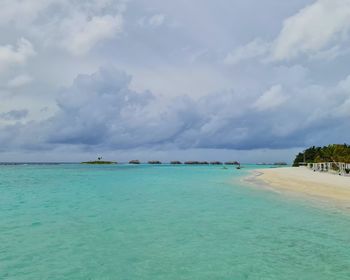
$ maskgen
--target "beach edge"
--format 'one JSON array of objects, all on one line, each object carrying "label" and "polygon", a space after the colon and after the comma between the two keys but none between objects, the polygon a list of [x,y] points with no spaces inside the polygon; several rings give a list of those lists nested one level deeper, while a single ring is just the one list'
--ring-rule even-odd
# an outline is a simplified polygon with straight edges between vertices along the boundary
[{"label": "beach edge", "polygon": [[327,173],[314,172],[306,167],[284,167],[280,168],[253,169],[248,175],[243,178],[244,182],[261,190],[270,191],[291,197],[305,199],[314,201],[325,202],[334,206],[344,208],[350,209],[350,177],[345,177]]}]

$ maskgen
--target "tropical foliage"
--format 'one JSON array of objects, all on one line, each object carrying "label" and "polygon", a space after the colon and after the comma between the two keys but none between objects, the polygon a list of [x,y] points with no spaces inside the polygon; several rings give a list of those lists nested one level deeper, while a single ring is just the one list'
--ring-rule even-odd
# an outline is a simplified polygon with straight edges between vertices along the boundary
[{"label": "tropical foliage", "polygon": [[99,160],[97,161],[91,161],[85,162],[81,162],[81,164],[116,164],[116,162],[108,161],[103,161]]},{"label": "tropical foliage", "polygon": [[333,144],[328,146],[320,147],[316,147],[314,146],[307,149],[303,152],[297,155],[294,161],[293,166],[299,166],[303,162],[309,163],[316,162],[341,162],[350,163],[350,145],[344,144],[343,145],[337,144]]}]

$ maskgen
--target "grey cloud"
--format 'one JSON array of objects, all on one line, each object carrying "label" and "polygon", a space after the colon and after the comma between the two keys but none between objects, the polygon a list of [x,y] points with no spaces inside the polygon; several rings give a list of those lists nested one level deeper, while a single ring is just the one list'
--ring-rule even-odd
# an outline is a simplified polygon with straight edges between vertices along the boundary
[{"label": "grey cloud", "polygon": [[138,93],[128,89],[131,77],[121,71],[110,68],[102,68],[93,75],[79,75],[71,87],[63,91],[57,101],[60,110],[47,124],[51,131],[48,138],[49,143],[63,143],[89,145],[104,145],[112,147],[127,148],[145,145],[152,145],[164,142],[178,133],[187,123],[184,119],[189,114],[191,99],[188,103],[182,98],[174,99],[170,109],[163,105],[149,92]]},{"label": "grey cloud", "polygon": [[28,114],[29,113],[28,110],[22,109],[24,110],[12,110],[4,113],[0,113],[0,119],[7,120],[20,120],[26,117]]},{"label": "grey cloud", "polygon": [[[6,46],[6,61],[18,52],[15,41],[19,38],[26,38],[35,48],[35,58],[30,55],[15,67],[6,67],[1,79],[3,86],[0,90],[2,110],[28,108],[32,114],[18,122],[2,119],[0,123],[0,147],[5,151],[45,152],[56,151],[93,152],[97,150],[144,150],[223,149],[281,149],[333,142],[349,142],[350,84],[348,80],[350,56],[347,36],[339,40],[339,32],[348,32],[348,18],[342,17],[333,22],[338,23],[335,36],[312,31],[315,25],[309,24],[307,30],[313,35],[305,37],[296,26],[303,20],[300,10],[327,2],[335,6],[331,0],[299,0],[284,2],[272,0],[220,1],[181,0],[174,2],[158,0],[123,1],[68,1],[46,0],[30,5],[26,1],[6,0],[6,7],[0,11],[1,46]],[[325,38],[325,44],[312,46],[312,50],[304,49],[312,38]],[[278,42],[275,59],[265,60]],[[95,23],[111,26],[104,34]],[[93,74],[99,66],[108,64],[124,70],[105,67]],[[26,73],[30,74],[31,82],[17,78]],[[287,37],[293,33],[297,37],[291,42]],[[252,6],[259,12],[252,16]],[[315,16],[311,22],[322,20]],[[282,25],[289,18],[290,25]],[[79,57],[80,52],[90,55]],[[337,13],[343,14],[342,9],[337,9]]]},{"label": "grey cloud", "polygon": [[194,148],[238,149],[279,148],[291,148],[315,143],[344,142],[350,139],[350,132],[341,130],[348,125],[343,120],[345,114],[338,111],[350,98],[346,80],[331,88],[316,86],[305,88],[278,87],[278,91],[283,90],[288,102],[278,102],[272,108],[266,107],[262,110],[257,110],[252,105],[257,98],[263,96],[269,89],[261,92],[241,95],[228,91],[208,95],[196,101],[186,96],[178,97],[165,101],[149,92],[136,92],[129,89],[131,77],[122,71],[106,67],[91,75],[79,75],[70,87],[63,89],[57,100],[59,111],[51,118],[42,122],[32,122],[26,125],[8,127],[2,134],[11,134],[15,140],[10,144],[29,149],[45,149],[67,145],[92,149],[114,149],[153,148],[166,146],[183,149]]},{"label": "grey cloud", "polygon": [[0,12],[0,27],[13,28],[13,23],[19,30],[28,34],[40,42],[46,47],[54,47],[58,46],[74,55],[80,56],[86,54],[95,46],[102,41],[114,38],[123,30],[123,18],[122,14],[125,8],[125,1],[98,1],[94,0],[82,1],[52,0],[46,1],[38,0],[34,4],[30,1],[21,1],[15,0],[11,1],[5,0],[4,7]]}]

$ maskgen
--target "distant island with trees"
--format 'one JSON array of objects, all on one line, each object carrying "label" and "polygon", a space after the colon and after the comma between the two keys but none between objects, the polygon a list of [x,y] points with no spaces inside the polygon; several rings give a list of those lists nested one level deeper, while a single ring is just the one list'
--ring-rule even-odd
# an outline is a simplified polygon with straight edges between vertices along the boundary
[{"label": "distant island with trees", "polygon": [[81,164],[117,164],[117,162],[107,161],[89,161],[85,162],[81,162]]},{"label": "distant island with trees", "polygon": [[98,157],[97,160],[84,162],[81,162],[81,164],[117,164],[117,162],[109,161],[104,161],[103,162],[102,157]]},{"label": "distant island with trees", "polygon": [[319,147],[314,146],[307,149],[303,152],[299,153],[296,157],[294,161],[293,166],[299,166],[303,164],[310,163],[334,162],[350,163],[350,145],[344,144],[332,144],[327,146]]}]

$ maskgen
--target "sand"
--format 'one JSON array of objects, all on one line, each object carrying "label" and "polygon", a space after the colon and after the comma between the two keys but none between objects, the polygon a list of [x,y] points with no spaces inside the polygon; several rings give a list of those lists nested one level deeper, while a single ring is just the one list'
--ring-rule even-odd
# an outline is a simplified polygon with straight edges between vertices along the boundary
[{"label": "sand", "polygon": [[305,195],[314,198],[318,198],[324,200],[340,202],[340,203],[350,205],[350,177],[335,175],[337,174],[315,172],[305,167],[289,167],[285,168],[281,168],[261,169],[255,170],[256,180],[263,181],[267,186],[276,191],[290,193],[298,195]]}]

